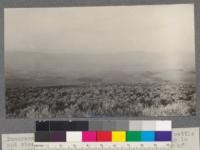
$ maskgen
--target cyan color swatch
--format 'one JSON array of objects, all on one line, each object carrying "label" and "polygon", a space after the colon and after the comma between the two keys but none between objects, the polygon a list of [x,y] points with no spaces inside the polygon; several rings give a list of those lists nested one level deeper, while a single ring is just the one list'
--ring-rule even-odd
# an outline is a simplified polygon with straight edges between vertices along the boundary
[{"label": "cyan color swatch", "polygon": [[142,141],[148,141],[146,142],[150,141],[148,142],[155,141],[155,132],[153,131],[142,131],[141,136]]}]

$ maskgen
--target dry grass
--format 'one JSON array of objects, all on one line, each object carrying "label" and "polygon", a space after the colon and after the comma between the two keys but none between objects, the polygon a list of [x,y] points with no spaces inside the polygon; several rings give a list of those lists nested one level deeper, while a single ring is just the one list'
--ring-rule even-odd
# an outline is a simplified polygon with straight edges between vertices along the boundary
[{"label": "dry grass", "polygon": [[110,84],[86,85],[82,86],[50,87],[27,88],[7,89],[6,95],[7,117],[12,118],[35,118],[76,117],[121,117],[144,116],[184,116],[195,115],[195,86],[188,84],[160,84],[156,83],[152,84],[143,84]]},{"label": "dry grass", "polygon": [[178,101],[172,104],[166,105],[168,106],[152,107],[148,108],[144,108],[143,113],[144,116],[149,116],[147,115],[152,116],[186,116],[195,115],[195,107],[197,107],[193,104],[183,101]]}]

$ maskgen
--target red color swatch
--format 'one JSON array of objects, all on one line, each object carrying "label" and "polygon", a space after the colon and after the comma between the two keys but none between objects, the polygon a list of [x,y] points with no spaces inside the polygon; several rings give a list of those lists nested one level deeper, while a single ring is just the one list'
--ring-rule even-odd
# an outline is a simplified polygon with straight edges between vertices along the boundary
[{"label": "red color swatch", "polygon": [[111,142],[112,140],[112,132],[110,131],[98,131],[97,134],[97,141],[100,142]]}]

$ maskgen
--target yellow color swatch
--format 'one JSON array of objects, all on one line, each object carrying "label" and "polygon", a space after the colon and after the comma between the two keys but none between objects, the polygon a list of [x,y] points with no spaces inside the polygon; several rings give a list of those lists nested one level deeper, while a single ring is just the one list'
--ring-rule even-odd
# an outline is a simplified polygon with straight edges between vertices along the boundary
[{"label": "yellow color swatch", "polygon": [[112,131],[112,142],[125,142],[126,140],[126,132],[124,131]]}]

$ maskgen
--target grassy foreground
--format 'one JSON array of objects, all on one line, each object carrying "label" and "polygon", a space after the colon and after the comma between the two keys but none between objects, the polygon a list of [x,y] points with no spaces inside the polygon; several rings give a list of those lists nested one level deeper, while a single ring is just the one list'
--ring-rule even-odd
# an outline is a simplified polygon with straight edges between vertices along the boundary
[{"label": "grassy foreground", "polygon": [[184,116],[195,115],[196,111],[195,106],[196,101],[195,98],[195,87],[191,84],[173,84],[167,83],[160,84],[156,83],[152,84],[147,84],[140,83],[136,84],[92,84],[71,86],[53,87],[40,87],[18,88],[6,89],[6,109],[8,118],[35,118],[78,117],[122,117],[145,116]]}]

